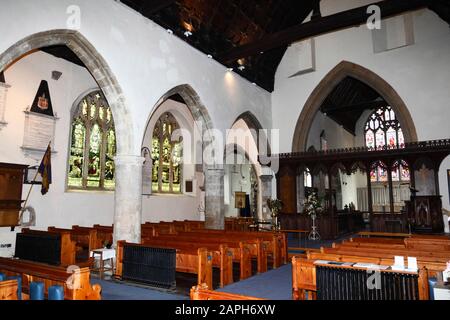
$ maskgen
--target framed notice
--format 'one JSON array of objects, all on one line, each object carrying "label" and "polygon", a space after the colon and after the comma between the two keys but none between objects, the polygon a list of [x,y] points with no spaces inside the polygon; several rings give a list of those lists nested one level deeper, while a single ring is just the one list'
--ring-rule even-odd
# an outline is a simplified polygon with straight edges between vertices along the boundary
[{"label": "framed notice", "polygon": [[242,209],[246,207],[246,193],[244,192],[235,192],[235,208]]}]

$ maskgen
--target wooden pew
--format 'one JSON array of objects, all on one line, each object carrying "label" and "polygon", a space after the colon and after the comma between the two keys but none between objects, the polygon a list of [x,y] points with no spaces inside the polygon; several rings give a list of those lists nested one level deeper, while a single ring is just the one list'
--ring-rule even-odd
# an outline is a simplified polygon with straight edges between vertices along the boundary
[{"label": "wooden pew", "polygon": [[341,246],[343,247],[331,248],[321,248],[321,253],[326,253],[346,255],[355,255],[353,254],[362,255],[367,257],[384,258],[393,258],[396,256],[403,256],[416,257],[418,261],[429,261],[446,262],[450,260],[450,251],[438,251],[434,252],[413,250],[408,249],[370,248],[351,247]]},{"label": "wooden pew", "polygon": [[258,273],[262,273],[267,271],[267,246],[261,239],[253,240],[247,240],[243,241],[230,239],[229,237],[223,238],[225,237],[206,235],[200,235],[194,232],[185,233],[180,231],[177,235],[169,235],[165,234],[142,238],[143,243],[157,239],[164,241],[174,241],[177,243],[187,243],[196,244],[199,246],[207,246],[212,245],[211,249],[216,250],[213,248],[223,245],[227,246],[230,250],[234,261],[240,263],[240,276],[241,280],[248,278],[252,275],[251,262],[251,257],[257,259]]},{"label": "wooden pew", "polygon": [[233,249],[228,247],[227,244],[196,241],[189,239],[163,238],[153,237],[153,238],[143,239],[142,243],[148,246],[170,248],[181,250],[197,250],[203,248],[207,249],[212,255],[212,266],[220,269],[220,286],[223,287],[229,284],[233,283],[233,260],[237,260],[240,264],[241,270],[244,269],[244,274],[241,273],[241,279],[248,278],[251,274],[251,261],[249,251],[243,243],[241,247],[244,252],[239,251],[236,259],[236,253]]},{"label": "wooden pew", "polygon": [[193,300],[265,300],[265,299],[248,296],[241,295],[223,292],[213,291],[214,290],[209,290],[207,284],[203,284],[196,286],[192,287],[190,291],[190,299]]},{"label": "wooden pew", "polygon": [[18,284],[17,280],[11,280],[9,281],[1,281],[0,284],[0,301],[3,300],[18,300],[18,296],[17,294],[18,288]]},{"label": "wooden pew", "polygon": [[104,226],[96,224],[92,227],[97,230],[97,248],[102,248],[105,242],[106,243],[113,244],[113,226]]},{"label": "wooden pew", "polygon": [[[316,273],[314,261],[318,260],[333,261],[359,263],[371,263],[379,265],[392,265],[394,261],[391,259],[385,259],[371,258],[360,256],[348,256],[325,254],[315,252],[306,259],[297,257],[293,257],[292,261],[293,283],[293,300],[304,300],[306,296],[312,300],[316,299]],[[436,264],[431,263],[428,265],[424,264],[420,265],[418,282],[419,286],[419,300],[429,300],[429,287],[428,282],[430,271],[427,267],[436,269]],[[444,270],[446,266],[442,265],[443,269]]]},{"label": "wooden pew", "polygon": [[273,267],[276,268],[280,267],[283,264],[287,263],[288,252],[286,235],[284,233],[270,232],[243,232],[229,231],[217,230],[205,229],[203,230],[197,230],[191,231],[192,234],[196,234],[200,237],[205,237],[209,234],[211,238],[217,237],[230,238],[242,240],[253,240],[260,239],[264,241],[269,241],[270,245],[268,248],[268,253],[272,256],[273,260]]},{"label": "wooden pew", "polygon": [[[197,274],[197,284],[206,283],[209,288],[213,288],[212,273],[212,255],[206,248],[192,249],[185,248],[187,249],[177,249],[176,256],[176,271],[181,272]],[[138,244],[131,244],[124,241],[118,241],[116,251],[116,273],[120,278],[123,274],[124,245],[137,246],[141,246],[148,247],[148,245]],[[163,246],[157,246],[163,248]],[[171,248],[166,246],[165,248]]]},{"label": "wooden pew", "polygon": [[31,234],[39,236],[40,235],[55,234],[59,234],[61,238],[61,243],[60,262],[62,266],[67,266],[74,265],[76,261],[76,242],[72,241],[70,232],[52,232],[46,231],[32,230],[28,228],[23,228],[21,233],[27,234]]},{"label": "wooden pew", "polygon": [[60,266],[53,266],[29,261],[7,258],[0,258],[0,272],[4,273],[8,276],[22,276],[22,292],[27,295],[29,292],[29,286],[31,282],[44,282],[45,294],[48,295],[48,288],[54,285],[61,285],[64,289],[64,296],[65,300],[101,300],[101,286],[97,284],[90,285],[90,273],[89,268],[68,268]]},{"label": "wooden pew", "polygon": [[97,230],[93,229],[87,228],[76,227],[72,229],[68,229],[58,228],[52,226],[47,228],[49,232],[59,233],[63,234],[69,232],[72,240],[76,244],[77,250],[76,261],[90,261],[90,252],[93,250],[98,249],[97,244]]}]

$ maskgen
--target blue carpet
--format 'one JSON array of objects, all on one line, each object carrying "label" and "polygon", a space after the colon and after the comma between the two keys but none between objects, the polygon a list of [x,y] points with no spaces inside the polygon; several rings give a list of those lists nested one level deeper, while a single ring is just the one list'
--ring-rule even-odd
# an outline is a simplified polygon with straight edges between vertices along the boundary
[{"label": "blue carpet", "polygon": [[96,279],[91,279],[92,284],[100,284],[102,288],[102,300],[189,300],[189,297],[175,294],[168,293],[152,289],[139,287],[131,285],[119,283],[115,282]]},{"label": "blue carpet", "polygon": [[220,289],[216,290],[217,291],[233,293],[243,295],[250,296],[272,300],[292,300],[292,268],[290,263],[279,268],[257,275],[245,280],[237,282]]}]

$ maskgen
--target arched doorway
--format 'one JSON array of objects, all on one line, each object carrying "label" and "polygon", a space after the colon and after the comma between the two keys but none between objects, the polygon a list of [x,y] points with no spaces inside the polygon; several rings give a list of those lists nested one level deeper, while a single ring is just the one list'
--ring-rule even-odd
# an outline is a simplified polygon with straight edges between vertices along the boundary
[{"label": "arched doorway", "polygon": [[327,74],[311,94],[303,108],[297,123],[294,133],[292,149],[293,152],[301,152],[307,150],[308,146],[308,136],[315,117],[324,102],[337,85],[347,77],[351,77],[367,85],[380,94],[380,95],[394,110],[404,130],[405,142],[412,142],[418,140],[417,133],[411,116],[404,102],[395,90],[383,79],[373,72],[359,65],[347,61],[343,61]]}]

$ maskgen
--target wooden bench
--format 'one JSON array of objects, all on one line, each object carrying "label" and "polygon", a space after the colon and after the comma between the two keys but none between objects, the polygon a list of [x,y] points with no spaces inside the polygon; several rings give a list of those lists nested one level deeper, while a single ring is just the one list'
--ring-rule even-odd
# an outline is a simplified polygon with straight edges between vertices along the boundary
[{"label": "wooden bench", "polygon": [[386,238],[406,238],[411,236],[411,234],[405,233],[396,233],[382,232],[378,232],[363,231],[358,233],[358,235],[362,237],[367,237],[371,238],[375,237]]},{"label": "wooden bench", "polygon": [[[292,257],[293,287],[293,300],[303,300],[307,298],[311,300],[315,300],[317,296],[317,288],[316,284],[317,278],[315,261],[320,260],[359,263],[372,263],[378,265],[392,265],[394,261],[391,259],[385,259],[371,258],[360,256],[349,256],[314,253],[307,257],[307,259],[296,257]],[[426,265],[422,265],[419,270],[418,288],[420,300],[429,300],[429,287],[428,283],[429,275],[429,271]],[[428,267],[436,268],[436,265],[430,264]]]},{"label": "wooden bench", "polygon": [[8,276],[22,276],[22,291],[25,295],[29,295],[29,286],[31,282],[43,282],[46,296],[47,296],[49,287],[56,285],[61,285],[64,289],[64,296],[65,300],[101,300],[101,286],[97,284],[90,285],[90,273],[89,268],[67,268],[60,266],[53,266],[35,262],[8,258],[0,258],[0,272],[4,273]]},{"label": "wooden bench", "polygon": [[273,267],[276,268],[280,267],[283,264],[287,263],[288,252],[286,235],[284,233],[270,232],[243,232],[233,231],[213,230],[207,229],[201,230],[202,229],[190,231],[192,234],[196,234],[200,237],[206,237],[206,235],[213,235],[212,238],[216,237],[229,238],[242,240],[253,240],[260,239],[264,241],[268,241],[270,244],[268,248],[268,254],[272,257],[273,261]]},{"label": "wooden bench", "polygon": [[48,227],[48,231],[61,234],[70,233],[71,241],[75,242],[76,248],[76,261],[90,261],[90,252],[93,250],[98,249],[97,244],[97,230],[93,229],[87,228],[76,227],[72,229],[68,229],[58,228],[52,226]]},{"label": "wooden bench", "polygon": [[143,242],[145,242],[155,238],[168,241],[173,240],[178,242],[191,243],[196,243],[202,246],[211,244],[220,245],[226,245],[232,252],[233,260],[240,263],[240,276],[241,280],[248,278],[252,275],[251,262],[248,258],[250,254],[250,259],[254,257],[257,261],[257,272],[262,273],[267,271],[267,263],[268,243],[263,241],[260,239],[252,240],[247,240],[233,239],[229,237],[224,237],[220,235],[201,234],[194,232],[179,232],[175,235],[168,235],[166,234],[143,238]]},{"label": "wooden bench", "polygon": [[101,248],[103,247],[105,243],[111,244],[112,246],[113,242],[113,226],[104,226],[96,224],[92,227],[97,230],[97,248]]},{"label": "wooden bench", "polygon": [[242,279],[249,277],[248,272],[251,276],[251,262],[249,253],[249,249],[247,249],[243,243],[242,246],[243,254],[240,249],[236,258],[236,252],[225,244],[199,241],[194,241],[191,239],[184,239],[166,238],[162,239],[157,237],[145,239],[141,243],[150,246],[166,248],[171,248],[179,250],[198,250],[205,247],[212,255],[212,266],[220,269],[220,286],[222,287],[227,285],[233,283],[233,260],[237,259],[240,264],[241,271],[244,270],[244,274],[241,273]]},{"label": "wooden bench", "polygon": [[214,290],[209,290],[207,284],[202,284],[191,288],[190,293],[190,299],[193,300],[265,300],[265,299],[248,296],[241,295],[223,292],[213,291]]},{"label": "wooden bench", "polygon": [[[184,248],[182,249],[177,249],[176,256],[176,271],[181,272],[197,274],[197,284],[206,283],[209,288],[213,288],[212,273],[212,265],[213,255],[205,248],[194,249]],[[149,245],[137,244],[131,244],[124,241],[118,241],[116,251],[116,275],[122,278],[123,271],[124,245],[132,246],[137,246],[150,247]],[[163,248],[170,248],[170,246],[160,246]]]},{"label": "wooden bench", "polygon": [[1,281],[0,284],[0,300],[18,300],[18,294],[17,296],[18,288],[18,284],[17,280],[11,280],[7,281]]},{"label": "wooden bench", "polygon": [[367,257],[386,258],[393,258],[396,256],[403,256],[416,257],[418,261],[429,261],[446,262],[450,260],[450,251],[433,251],[435,252],[406,249],[386,248],[374,248],[348,247],[343,245],[333,248],[321,248],[321,253],[326,253],[346,255],[355,255],[353,254],[362,255]]},{"label": "wooden bench", "polygon": [[[33,230],[26,228],[22,229],[22,234],[31,234],[36,236],[35,241],[39,241],[39,236],[45,237],[49,235],[60,235],[60,264],[63,266],[67,266],[74,265],[76,261],[76,242],[72,241],[70,232],[53,232],[45,231]],[[39,245],[39,243],[35,243],[35,245]],[[51,250],[50,248],[47,250]],[[17,253],[17,247],[16,250]]]}]

